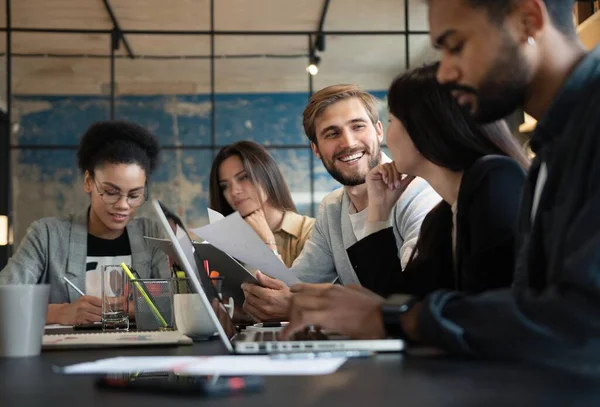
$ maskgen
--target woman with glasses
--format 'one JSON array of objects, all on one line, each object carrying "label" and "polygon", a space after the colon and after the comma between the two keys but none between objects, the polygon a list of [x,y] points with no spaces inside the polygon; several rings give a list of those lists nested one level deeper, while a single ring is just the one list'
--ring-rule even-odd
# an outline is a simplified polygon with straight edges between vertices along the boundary
[{"label": "woman with glasses", "polygon": [[[83,188],[90,198],[89,206],[77,214],[61,218],[45,218],[32,223],[17,250],[0,274],[0,284],[51,284],[51,290],[46,322],[67,325],[90,323],[101,320],[100,277],[103,266],[119,265],[123,262],[133,267],[143,279],[169,275],[167,259],[163,253],[149,246],[143,236],[161,236],[159,224],[145,218],[134,218],[136,211],[147,199],[148,178],[157,165],[159,149],[156,137],[143,127],[123,121],[106,121],[93,124],[82,137],[77,154],[79,168],[84,176]],[[86,294],[81,295],[74,286]]]}]

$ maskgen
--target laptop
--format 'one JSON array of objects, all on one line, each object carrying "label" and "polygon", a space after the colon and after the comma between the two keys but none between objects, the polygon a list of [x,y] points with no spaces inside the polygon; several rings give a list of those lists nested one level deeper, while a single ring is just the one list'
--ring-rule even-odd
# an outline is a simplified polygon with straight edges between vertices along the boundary
[{"label": "laptop", "polygon": [[230,353],[258,354],[331,351],[361,351],[384,352],[396,352],[404,350],[404,343],[401,339],[355,340],[339,335],[330,335],[320,331],[310,330],[300,333],[292,339],[283,341],[278,339],[278,331],[274,329],[254,330],[237,333],[233,323],[207,273],[200,266],[203,261],[198,252],[194,250],[194,246],[185,229],[178,239],[170,226],[158,200],[153,200],[152,205],[157,215],[163,230],[171,241],[177,258],[177,262],[183,269],[189,279],[191,292],[198,293],[218,336]]}]

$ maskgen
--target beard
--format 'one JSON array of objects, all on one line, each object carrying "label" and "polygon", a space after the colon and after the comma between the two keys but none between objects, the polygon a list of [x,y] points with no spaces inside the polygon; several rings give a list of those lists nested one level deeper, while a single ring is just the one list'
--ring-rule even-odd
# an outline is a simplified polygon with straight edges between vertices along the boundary
[{"label": "beard", "polygon": [[[364,184],[368,173],[360,174],[355,174],[347,176],[342,173],[341,171],[336,168],[335,163],[338,157],[353,152],[349,149],[337,153],[332,160],[325,160],[322,156],[322,162],[328,172],[336,181],[345,186],[355,186]],[[377,166],[381,161],[381,150],[378,142],[376,143],[371,152],[365,150],[365,155],[368,155],[369,160],[368,163],[368,169],[369,171]]]},{"label": "beard", "polygon": [[474,94],[476,98],[476,108],[470,105],[463,106],[479,124],[483,124],[502,119],[514,112],[518,107],[523,106],[530,77],[530,68],[525,58],[519,50],[519,44],[512,39],[508,33],[504,32],[498,56],[493,62],[491,68],[480,82],[478,89],[458,84],[450,84],[446,85],[450,91],[455,90]]},{"label": "beard", "polygon": [[473,115],[474,119],[480,123],[489,123],[503,118],[509,115],[524,104],[530,76],[530,69],[525,58],[519,50],[519,44],[506,34],[499,55],[491,69],[482,81],[476,94],[477,98],[477,108]]}]

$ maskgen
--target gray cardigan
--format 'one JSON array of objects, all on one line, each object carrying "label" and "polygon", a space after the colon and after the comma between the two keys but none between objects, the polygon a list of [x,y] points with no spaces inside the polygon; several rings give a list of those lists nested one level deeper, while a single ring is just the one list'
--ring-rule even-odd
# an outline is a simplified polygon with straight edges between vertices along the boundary
[{"label": "gray cardigan", "polygon": [[[353,230],[349,214],[351,202],[344,188],[339,188],[325,197],[321,203],[311,238],[305,244],[303,251],[293,264],[291,269],[301,281],[311,283],[332,282],[338,275],[341,284],[361,284],[352,266],[346,249],[355,244],[357,240]],[[416,178],[402,194],[392,212],[391,221],[398,248],[398,254],[403,267],[408,260],[419,235],[422,221],[432,208],[440,202],[441,198],[423,179]]]},{"label": "gray cardigan", "polygon": [[[81,296],[63,281],[64,275],[78,287],[85,287],[85,265],[87,254],[87,235],[88,209],[77,214],[61,218],[44,218],[32,223],[14,255],[9,260],[8,264],[0,273],[0,284],[51,284],[49,303],[55,304],[75,301]],[[166,255],[158,249],[150,247],[142,236],[162,237],[162,232],[158,223],[148,218],[137,218],[130,221],[126,228],[130,243],[133,266],[143,278],[169,277],[169,269]]]}]

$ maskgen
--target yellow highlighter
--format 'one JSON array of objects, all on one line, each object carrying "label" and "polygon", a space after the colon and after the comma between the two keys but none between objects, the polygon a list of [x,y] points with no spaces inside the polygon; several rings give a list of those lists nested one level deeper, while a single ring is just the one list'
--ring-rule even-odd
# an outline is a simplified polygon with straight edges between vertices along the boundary
[{"label": "yellow highlighter", "polygon": [[175,271],[175,274],[177,282],[177,293],[180,294],[188,293],[186,276],[185,272],[181,271]]},{"label": "yellow highlighter", "polygon": [[120,264],[122,268],[129,278],[133,283],[148,305],[159,322],[163,327],[163,328],[167,328],[168,324],[159,311],[139,282],[135,281],[136,279],[132,273],[124,262]]}]

